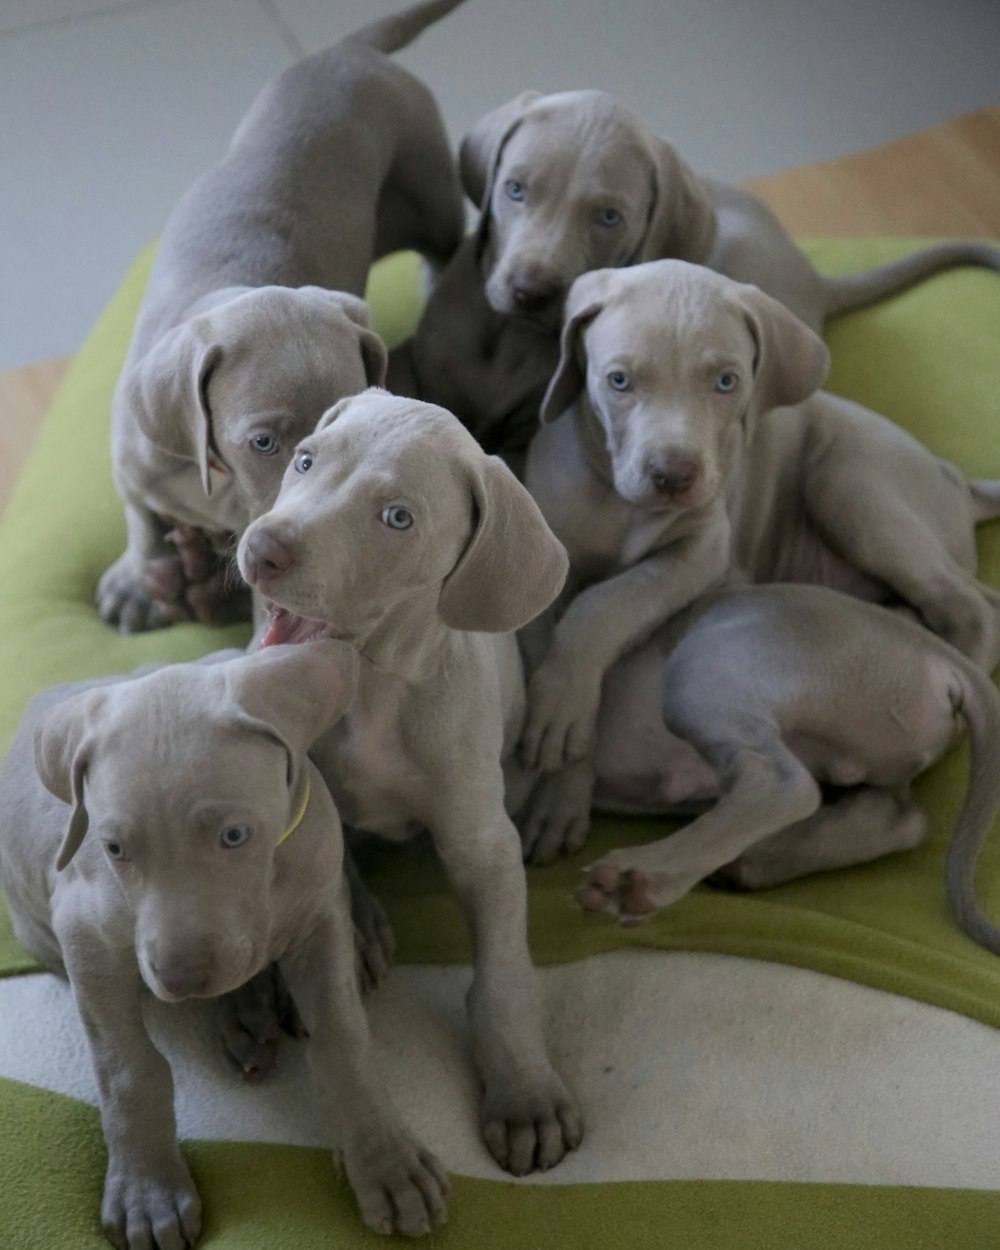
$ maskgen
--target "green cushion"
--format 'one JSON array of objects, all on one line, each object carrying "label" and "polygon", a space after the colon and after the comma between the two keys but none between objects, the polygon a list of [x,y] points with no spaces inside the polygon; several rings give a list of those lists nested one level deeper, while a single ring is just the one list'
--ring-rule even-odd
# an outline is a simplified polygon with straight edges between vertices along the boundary
[{"label": "green cushion", "polygon": [[[942,882],[942,855],[964,788],[966,757],[957,751],[921,781],[918,795],[932,813],[934,836],[925,848],[858,868],[805,880],[755,896],[730,896],[702,888],[643,927],[628,930],[577,910],[569,894],[580,867],[610,846],[659,836],[663,823],[600,820],[586,851],[556,867],[530,871],[533,953],[540,962],[564,961],[628,945],[725,951],[798,964],[911,995],[1000,1025],[1000,961],[978,948],[958,930],[947,911]],[[124,543],[122,512],[109,480],[108,418],[110,400],[152,256],[151,247],[140,257],[70,368],[0,526],[0,621],[5,657],[0,687],[0,749],[4,748],[28,699],[39,689],[59,681],[124,671],[149,660],[182,660],[247,639],[247,627],[214,628],[190,624],[122,638],[100,622],[91,604],[95,581]],[[1000,476],[1000,448],[993,432],[1000,381],[1000,284],[993,273],[964,268],[938,277],[909,292],[831,324],[829,336],[834,362],[829,387],[887,414],[974,476]],[[465,960],[467,949],[456,906],[432,857],[417,851],[375,853],[374,886],[386,899],[400,934],[402,959],[416,962]],[[420,304],[416,258],[403,254],[376,265],[369,293],[375,325],[395,342],[414,324]],[[825,240],[807,248],[821,269],[839,273],[890,259],[918,246],[915,240]],[[994,838],[982,856],[979,896],[992,916],[1000,919],[1000,839]],[[983,577],[1000,586],[1000,524],[979,531]],[[15,972],[35,966],[10,938],[5,916],[0,924],[0,971]]]},{"label": "green cushion", "polygon": [[[529,870],[532,950],[538,962],[563,962],[626,946],[721,951],[802,965],[945,1006],[995,1025],[1000,1024],[1000,962],[963,937],[947,912],[942,881],[942,854],[963,792],[967,755],[959,750],[922,780],[917,792],[932,814],[933,838],[919,851],[747,897],[699,890],[646,925],[628,930],[576,909],[569,892],[581,866],[609,847],[662,835],[662,822],[599,821],[588,849],[560,866]],[[0,750],[4,750],[27,699],[52,682],[123,671],[150,660],[181,660],[247,640],[248,629],[186,625],[126,639],[100,624],[91,602],[97,578],[125,542],[121,508],[110,483],[108,408],[152,255],[150,248],[136,263],[69,371],[0,526],[0,631],[4,640],[0,676]],[[995,1245],[999,1195],[898,1187],[707,1181],[528,1186],[458,1177],[449,1225],[432,1244],[482,1247],[559,1246],[714,1247],[805,1246],[834,1250],[873,1245],[912,1250],[959,1243],[970,1248]],[[829,387],[889,415],[971,474],[1000,476],[1000,448],[992,433],[1000,384],[1000,286],[994,274],[965,270],[935,278],[908,293],[833,324],[828,335],[835,359]],[[96,1113],[67,1097],[0,1079],[0,1174],[9,1179],[0,1208],[0,1244],[24,1250],[79,1250],[106,1245],[97,1223],[103,1156]],[[385,1244],[363,1230],[343,1185],[333,1181],[326,1152],[262,1143],[190,1143],[184,1146],[206,1201],[206,1244],[242,1250]],[[371,883],[387,904],[399,937],[401,960],[416,963],[465,961],[469,955],[456,905],[432,856],[419,848],[386,849],[371,855]],[[412,329],[420,304],[415,258],[399,256],[377,266],[370,293],[376,327],[394,342]],[[917,240],[826,240],[806,248],[823,271],[844,272],[893,258],[918,245]],[[980,864],[979,896],[992,918],[1000,920],[1000,838],[993,836]],[[35,963],[15,944],[0,900],[0,976],[31,970]],[[1000,524],[979,533],[983,577],[1000,586]]]}]

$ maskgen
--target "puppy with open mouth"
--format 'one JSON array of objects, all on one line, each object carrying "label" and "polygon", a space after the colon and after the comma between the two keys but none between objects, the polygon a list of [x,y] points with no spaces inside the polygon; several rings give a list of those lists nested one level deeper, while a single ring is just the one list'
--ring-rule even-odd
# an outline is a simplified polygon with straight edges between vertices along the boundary
[{"label": "puppy with open mouth", "polygon": [[481,1127],[485,1143],[500,1166],[517,1175],[554,1166],[582,1140],[576,1106],[547,1056],[526,934],[526,888],[518,835],[505,810],[505,788],[517,784],[513,753],[521,730],[525,705],[522,670],[514,631],[545,609],[558,594],[566,575],[567,557],[528,494],[500,459],[486,455],[450,412],[373,388],[334,406],[297,449],[273,509],[249,526],[238,547],[238,563],[244,576],[273,607],[263,646],[333,637],[349,642],[361,656],[358,692],[350,712],[312,751],[348,826],[399,841],[422,827],[429,831],[459,899],[474,944],[475,972],[468,1000],[476,1065],[483,1084]]}]

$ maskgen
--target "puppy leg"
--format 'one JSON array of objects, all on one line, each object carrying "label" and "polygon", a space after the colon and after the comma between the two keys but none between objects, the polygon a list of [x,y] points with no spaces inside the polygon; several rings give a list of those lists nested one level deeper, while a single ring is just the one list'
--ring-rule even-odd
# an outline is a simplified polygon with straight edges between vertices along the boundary
[{"label": "puppy leg", "polygon": [[280,967],[310,1035],[308,1054],[318,1100],[366,1225],[378,1232],[419,1236],[444,1223],[450,1183],[439,1161],[410,1136],[393,1107],[378,1066],[357,982],[353,933],[346,882],[342,878],[332,910],[308,940],[281,960]]},{"label": "puppy leg", "polygon": [[462,909],[474,949],[475,973],[467,998],[476,1066],[485,1089],[479,1120],[484,1141],[499,1166],[516,1175],[552,1168],[582,1140],[582,1127],[574,1102],[548,1058],[541,1023],[536,978],[528,950],[526,885],[517,830],[502,811],[499,794],[493,810],[478,810],[465,799],[458,807],[462,820],[439,821],[431,830]]},{"label": "puppy leg", "polygon": [[595,777],[592,762],[587,759],[552,773],[545,773],[539,776],[527,800],[516,814],[516,820],[521,836],[525,861],[537,865],[551,864],[560,854],[571,854],[581,849],[586,841],[591,825],[591,808]]},{"label": "puppy leg", "polygon": [[95,599],[100,616],[106,623],[117,626],[121,633],[130,634],[161,627],[170,621],[145,585],[145,576],[150,562],[165,557],[170,558],[172,554],[165,540],[166,528],[158,517],[143,507],[126,502],[125,513],[127,532],[127,549],[103,574],[98,584]]},{"label": "puppy leg", "polygon": [[237,989],[218,1000],[222,1038],[225,1050],[246,1080],[256,1082],[268,1076],[275,1067],[280,1040],[283,1033],[296,1039],[308,1036],[277,966],[271,965]]},{"label": "puppy leg", "polygon": [[846,793],[830,804],[824,804],[814,815],[775,834],[752,847],[714,874],[712,883],[740,890],[763,889],[814,873],[868,862],[887,854],[916,847],[926,839],[928,828],[927,816],[905,793],[866,786]]},{"label": "puppy leg", "polygon": [[367,994],[385,978],[392,964],[396,948],[394,932],[382,905],[363,880],[352,855],[348,850],[345,854],[344,866],[349,886],[357,952],[358,973],[362,992]]},{"label": "puppy leg", "polygon": [[585,909],[603,912],[631,925],[682,897],[698,882],[770,835],[812,815],[820,805],[820,790],[814,779],[781,740],[776,727],[766,723],[740,725],[734,720],[728,737],[692,739],[703,756],[719,771],[721,795],[715,807],[675,834],[648,845],[616,850],[586,870],[586,882],[577,890],[577,899]]},{"label": "puppy leg", "polygon": [[804,495],[809,516],[828,545],[841,557],[890,588],[917,611],[925,625],[990,672],[1000,659],[1000,596],[976,579],[972,507],[968,487],[953,466],[942,463],[908,440],[890,441],[845,436],[806,477]]},{"label": "puppy leg", "polygon": [[134,958],[125,966],[87,931],[63,922],[58,933],[77,1007],[85,1029],[99,1091],[102,1127],[109,1155],[101,1214],[105,1233],[118,1250],[146,1250],[153,1243],[159,1246],[193,1245],[201,1230],[201,1203],[178,1146],[173,1105],[173,1086],[169,1065],[151,1042],[143,1021],[141,1007],[142,982]]}]

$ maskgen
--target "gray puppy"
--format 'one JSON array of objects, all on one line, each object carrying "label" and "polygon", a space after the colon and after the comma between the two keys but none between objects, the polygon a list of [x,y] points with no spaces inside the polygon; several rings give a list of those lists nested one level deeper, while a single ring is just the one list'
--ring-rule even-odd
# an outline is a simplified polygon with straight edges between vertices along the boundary
[{"label": "gray puppy", "polygon": [[0,773],[0,872],[18,939],[54,972],[68,976],[88,1040],[97,1081],[108,1161],[102,1210],[104,1230],[119,1250],[194,1244],[201,1222],[199,1197],[177,1145],[170,1069],[147,1035],[140,1002],[144,988],[166,1002],[227,994],[276,960],[306,1029],[315,1091],[367,1224],[380,1232],[426,1233],[443,1221],[449,1182],[437,1160],[412,1139],[395,1112],[376,1064],[358,986],[340,822],[332,798],[306,751],[345,713],[357,685],[357,659],[345,644],[326,642],[222,662],[170,666],[141,677],[82,683],[50,690],[31,703]]},{"label": "gray puppy", "polygon": [[586,271],[672,257],[706,265],[734,279],[761,287],[818,332],[827,318],[881,298],[947,266],[972,263],[1000,270],[1000,250],[973,242],[936,246],[873,270],[836,278],[820,276],[763,202],[738,188],[696,175],[667,141],[651,134],[640,118],[616,98],[602,91],[573,91],[549,95],[527,90],[486,115],[462,141],[460,170],[467,194],[482,210],[477,234],[464,242],[433,292],[413,341],[393,353],[389,377],[392,388],[449,406],[490,449],[522,449],[532,434],[532,419],[557,358],[555,338],[569,286]]},{"label": "gray puppy", "polygon": [[[373,24],[285,70],[258,98],[239,127],[224,162],[198,180],[174,211],[166,227],[113,403],[112,447],[115,484],[126,505],[127,550],[102,576],[96,598],[102,617],[126,633],[151,628],[182,616],[224,619],[223,586],[197,558],[196,530],[220,545],[273,502],[290,450],[332,402],[384,379],[386,349],[369,327],[362,296],[371,260],[401,247],[416,247],[436,263],[444,263],[458,245],[463,227],[461,191],[441,117],[429,89],[388,57],[460,0],[431,0]],[[176,527],[181,555],[166,539]]]}]

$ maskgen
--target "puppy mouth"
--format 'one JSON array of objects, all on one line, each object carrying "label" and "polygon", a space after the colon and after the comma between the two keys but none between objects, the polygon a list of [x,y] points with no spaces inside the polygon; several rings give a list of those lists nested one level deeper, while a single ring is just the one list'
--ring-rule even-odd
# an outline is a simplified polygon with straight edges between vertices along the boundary
[{"label": "puppy mouth", "polygon": [[283,608],[269,604],[270,619],[268,627],[260,643],[260,650],[274,645],[307,643],[327,635],[327,625],[323,622],[297,615]]}]

